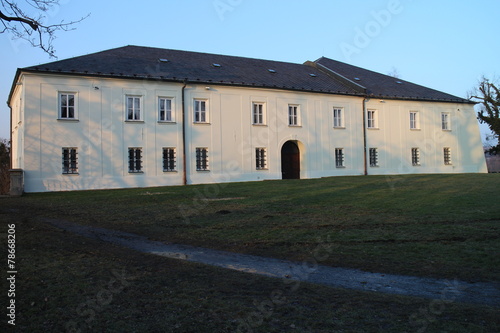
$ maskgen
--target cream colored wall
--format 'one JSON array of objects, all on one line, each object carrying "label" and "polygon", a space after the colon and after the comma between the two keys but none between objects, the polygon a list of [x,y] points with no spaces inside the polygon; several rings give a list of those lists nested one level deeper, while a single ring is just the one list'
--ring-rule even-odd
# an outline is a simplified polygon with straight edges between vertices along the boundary
[{"label": "cream colored wall", "polygon": [[[398,174],[421,173],[452,173],[487,172],[478,124],[472,104],[438,103],[412,101],[384,100],[372,99],[367,102],[367,109],[376,109],[379,114],[379,129],[367,129],[367,147],[379,148],[379,167],[368,167],[368,174]],[[410,129],[410,111],[418,111],[420,118],[420,129],[416,130]],[[441,130],[441,116],[443,112],[450,113],[451,130]],[[411,162],[411,148],[419,148],[420,154],[420,166],[413,166]],[[451,151],[451,165],[444,165],[443,147],[449,147]]]},{"label": "cream colored wall", "polygon": [[[22,89],[16,90],[13,101],[19,100],[19,111],[24,110],[24,120],[14,136],[16,149],[24,149],[24,162],[18,165],[25,170],[25,191],[30,192],[177,185],[182,184],[182,84],[148,81],[25,74]],[[363,98],[357,97],[254,88],[196,85],[187,85],[185,92],[186,109],[187,173],[188,184],[281,179],[281,147],[288,140],[297,141],[301,153],[301,178],[363,174]],[[448,172],[486,172],[477,122],[471,106],[460,104],[370,100],[366,107],[379,110],[379,130],[367,130],[367,146],[379,148],[380,167],[367,169],[369,174],[386,174]],[[78,121],[58,120],[58,95],[59,91],[78,92]],[[143,122],[125,122],[125,98],[126,94],[143,95]],[[78,147],[79,175],[62,175],[61,147]],[[157,121],[157,96],[172,97],[176,123],[161,123]],[[143,174],[133,174],[128,172],[128,147],[143,147]],[[209,124],[194,124],[194,99],[206,99],[209,104]],[[163,172],[161,147],[176,147],[177,172]],[[208,147],[210,171],[196,171],[195,147]],[[252,102],[265,102],[266,125],[252,125]],[[267,170],[255,170],[255,151],[257,147],[267,149]],[[300,126],[288,126],[288,104],[300,105]],[[343,107],[345,117],[345,128],[333,128],[333,107]],[[421,130],[409,131],[409,110],[419,110]],[[448,132],[441,131],[441,111],[448,111],[452,116],[452,130]],[[334,148],[343,148],[345,152],[345,168],[335,168]],[[411,166],[410,147],[420,147],[422,166],[416,167]],[[444,145],[452,149],[452,166],[444,166],[442,153]],[[24,146],[17,144],[24,138]]]}]

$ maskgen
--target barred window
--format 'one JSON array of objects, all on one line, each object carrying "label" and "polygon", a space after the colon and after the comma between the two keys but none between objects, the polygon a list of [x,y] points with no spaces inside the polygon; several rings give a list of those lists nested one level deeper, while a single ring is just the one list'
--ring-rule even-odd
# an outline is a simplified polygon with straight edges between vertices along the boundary
[{"label": "barred window", "polygon": [[444,164],[446,165],[450,165],[452,164],[451,157],[451,149],[449,147],[445,147],[444,149],[443,147]]},{"label": "barred window", "polygon": [[256,169],[259,170],[267,169],[267,163],[266,148],[256,148]]},{"label": "barred window", "polygon": [[376,167],[379,165],[378,162],[378,149],[376,148],[369,148],[369,158],[370,166],[372,167]]},{"label": "barred window", "polygon": [[420,164],[420,157],[419,148],[413,148],[411,149],[411,153],[412,165],[415,166],[419,166]]},{"label": "barred window", "polygon": [[208,150],[208,148],[196,148],[196,170],[199,171],[208,171],[209,169]]},{"label": "barred window", "polygon": [[344,163],[344,149],[342,148],[336,148],[335,151],[335,160],[336,166],[337,168],[341,168],[345,166]]},{"label": "barred window", "polygon": [[78,159],[77,148],[62,148],[62,173],[65,174],[78,174]]},{"label": "barred window", "polygon": [[128,151],[129,169],[129,173],[141,173],[142,171],[142,148],[129,148]]},{"label": "barred window", "polygon": [[168,172],[175,171],[176,169],[176,153],[175,148],[168,147],[164,147],[166,148],[163,148],[163,170],[164,172]]}]

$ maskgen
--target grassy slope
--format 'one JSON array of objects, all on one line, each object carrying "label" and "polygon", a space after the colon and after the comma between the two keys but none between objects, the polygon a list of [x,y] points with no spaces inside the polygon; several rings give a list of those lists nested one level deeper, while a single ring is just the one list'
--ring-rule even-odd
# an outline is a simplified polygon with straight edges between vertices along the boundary
[{"label": "grassy slope", "polygon": [[[334,249],[321,263],[336,264],[380,271],[498,282],[499,224],[500,216],[498,202],[500,175],[425,176],[381,177],[347,177],[315,180],[250,183],[110,191],[34,194],[25,197],[0,200],[0,221],[16,223],[19,261],[18,292],[18,328],[29,332],[57,331],[76,326],[83,331],[134,332],[227,332],[250,327],[256,332],[395,332],[414,331],[492,332],[500,330],[499,311],[492,308],[332,289],[303,283],[297,286],[276,280],[150,256],[73,235],[37,222],[36,216],[50,216],[77,222],[135,232],[159,239],[299,260],[309,258],[317,245],[326,243]],[[123,273],[125,280],[110,284],[116,277],[113,272]],[[231,200],[203,200],[201,199],[242,198]],[[2,278],[2,291],[7,289]]]}]

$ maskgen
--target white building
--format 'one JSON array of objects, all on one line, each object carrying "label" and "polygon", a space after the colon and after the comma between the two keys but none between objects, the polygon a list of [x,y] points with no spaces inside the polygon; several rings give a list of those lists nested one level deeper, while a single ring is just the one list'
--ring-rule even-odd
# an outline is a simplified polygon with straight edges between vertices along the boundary
[{"label": "white building", "polygon": [[12,168],[24,170],[24,191],[33,192],[157,186],[290,178],[311,178],[348,175],[487,172],[477,121],[470,101],[395,78],[325,58],[300,64],[154,48],[128,46],[33,67],[18,69],[8,101],[11,111]]}]

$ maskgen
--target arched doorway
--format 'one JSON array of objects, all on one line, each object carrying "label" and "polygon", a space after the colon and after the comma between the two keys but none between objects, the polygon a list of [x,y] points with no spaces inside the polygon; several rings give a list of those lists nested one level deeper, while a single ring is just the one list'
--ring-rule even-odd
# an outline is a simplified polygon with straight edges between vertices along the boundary
[{"label": "arched doorway", "polygon": [[288,141],[282,146],[281,153],[281,159],[282,179],[300,179],[300,152],[297,143],[293,141]]}]

